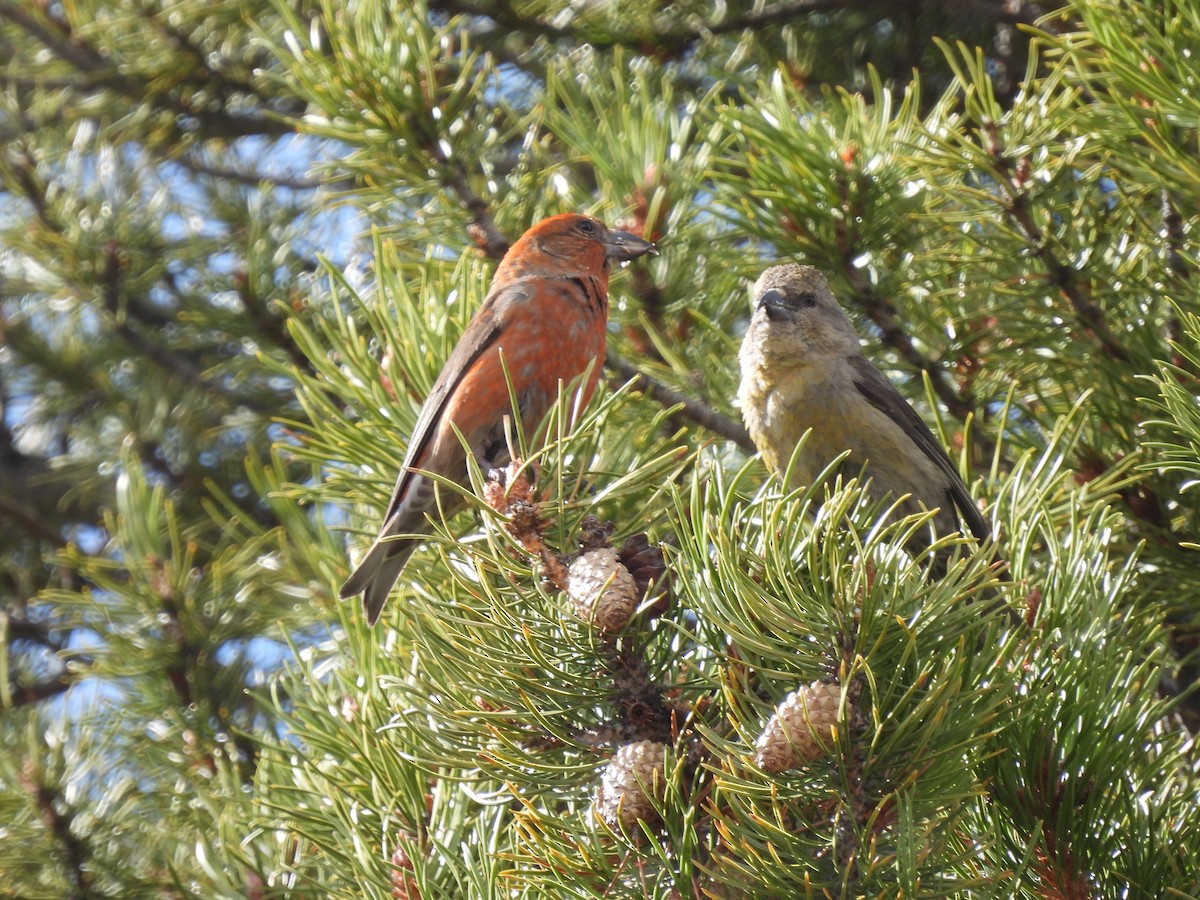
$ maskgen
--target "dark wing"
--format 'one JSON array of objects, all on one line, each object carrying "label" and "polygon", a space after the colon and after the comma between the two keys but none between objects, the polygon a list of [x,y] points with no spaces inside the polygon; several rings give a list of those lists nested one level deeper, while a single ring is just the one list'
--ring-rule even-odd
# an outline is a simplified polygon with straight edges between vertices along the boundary
[{"label": "dark wing", "polygon": [[925,455],[937,464],[947,477],[951,499],[974,536],[983,541],[990,533],[990,528],[971,497],[957,470],[926,424],[885,376],[881,373],[862,355],[848,357],[855,374],[855,386],[870,403],[896,423],[910,436]]},{"label": "dark wing", "polygon": [[517,285],[511,285],[490,293],[463,333],[436,380],[422,408],[413,430],[388,508],[383,518],[385,524],[391,520],[403,498],[411,473],[410,469],[422,455],[433,438],[437,424],[452,394],[466,372],[497,341],[503,325],[503,312],[526,298],[527,294]]}]

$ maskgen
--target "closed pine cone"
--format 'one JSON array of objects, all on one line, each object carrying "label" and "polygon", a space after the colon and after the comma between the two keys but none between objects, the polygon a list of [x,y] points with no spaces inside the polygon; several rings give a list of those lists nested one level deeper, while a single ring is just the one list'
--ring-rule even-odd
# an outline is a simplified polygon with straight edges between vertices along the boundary
[{"label": "closed pine cone", "polygon": [[632,828],[638,821],[650,820],[658,816],[653,802],[662,798],[665,785],[665,744],[649,741],[641,741],[622,746],[616,752],[601,776],[601,782],[593,804],[596,814],[610,827]]},{"label": "closed pine cone", "polygon": [[841,686],[817,681],[802,687],[788,695],[779,705],[756,742],[756,762],[766,772],[776,774],[795,768],[824,754],[832,738],[837,719]]},{"label": "closed pine cone", "polygon": [[588,551],[573,562],[568,573],[568,590],[575,612],[581,619],[606,632],[616,632],[625,626],[636,608],[638,596],[633,577],[621,562],[617,550],[605,547]]}]

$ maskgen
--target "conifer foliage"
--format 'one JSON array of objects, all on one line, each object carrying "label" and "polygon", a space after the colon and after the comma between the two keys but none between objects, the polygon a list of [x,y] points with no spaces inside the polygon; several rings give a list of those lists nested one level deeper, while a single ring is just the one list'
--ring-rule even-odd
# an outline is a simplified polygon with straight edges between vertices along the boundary
[{"label": "conifer foliage", "polygon": [[[1200,636],[1200,312],[1197,243],[1200,1],[1078,0],[1057,13],[1036,3],[614,3],[333,0],[0,2],[0,402],[0,593],[0,897],[1200,897],[1195,653]],[[336,590],[376,530],[420,407],[513,238],[542,216],[582,211],[658,242],[660,253],[614,272],[603,386],[584,408],[567,384],[536,439],[515,429],[506,469],[472,467],[464,512],[435,519],[375,629]],[[869,355],[935,430],[994,529],[994,544],[945,534],[924,552],[909,551],[930,515],[903,516],[838,472],[790,490],[755,457],[734,405],[749,281],[782,259],[819,266],[852,317]]]}]

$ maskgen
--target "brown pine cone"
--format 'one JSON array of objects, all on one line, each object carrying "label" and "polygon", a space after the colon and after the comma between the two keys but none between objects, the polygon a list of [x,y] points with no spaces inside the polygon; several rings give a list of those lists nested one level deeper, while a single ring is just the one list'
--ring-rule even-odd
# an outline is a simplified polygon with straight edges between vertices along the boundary
[{"label": "brown pine cone", "polygon": [[607,547],[588,551],[575,560],[569,568],[567,593],[571,599],[576,613],[582,619],[605,632],[615,632],[624,627],[635,610],[639,596],[633,578],[620,560],[616,551]]},{"label": "brown pine cone", "polygon": [[653,599],[646,611],[652,616],[657,616],[666,612],[670,602],[670,572],[666,564],[661,548],[656,545],[651,545],[645,533],[639,533],[628,538],[618,552],[620,559],[633,577],[638,598],[645,597],[653,584]]},{"label": "brown pine cone", "polygon": [[391,896],[396,900],[421,900],[421,895],[418,884],[412,874],[414,867],[410,857],[402,845],[397,844],[391,860],[394,867],[391,873],[393,887]]},{"label": "brown pine cone", "polygon": [[611,828],[633,828],[637,822],[655,820],[658,815],[654,802],[662,798],[665,787],[665,744],[649,741],[641,741],[622,746],[616,752],[601,776],[601,782],[593,803],[594,812]]},{"label": "brown pine cone", "polygon": [[802,687],[788,695],[779,705],[756,742],[756,762],[766,772],[776,774],[795,768],[826,753],[837,721],[841,689],[838,684],[831,684],[817,681]]}]

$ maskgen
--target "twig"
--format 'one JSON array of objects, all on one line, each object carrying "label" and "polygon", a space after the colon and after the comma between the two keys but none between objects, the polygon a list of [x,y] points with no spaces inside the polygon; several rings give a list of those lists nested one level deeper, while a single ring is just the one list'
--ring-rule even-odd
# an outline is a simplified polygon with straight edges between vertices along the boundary
[{"label": "twig", "polygon": [[442,167],[442,183],[452,191],[472,217],[467,229],[468,237],[492,260],[501,260],[512,244],[495,223],[489,204],[471,188],[462,164],[447,158],[439,143],[431,141],[427,148],[436,163]]},{"label": "twig", "polygon": [[297,369],[315,375],[315,367],[293,339],[282,317],[271,312],[267,303],[252,286],[248,275],[243,271],[238,271],[234,277],[236,287],[249,321],[263,337],[271,341],[285,353]]}]

